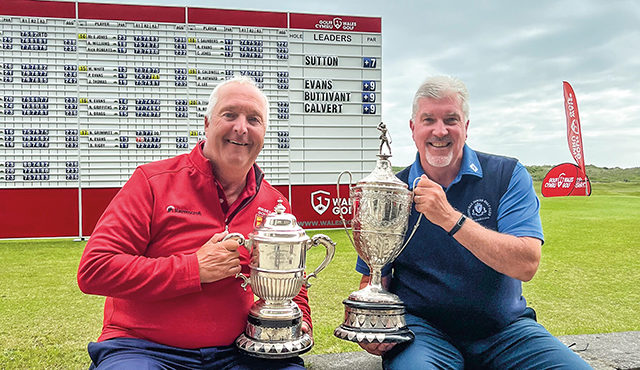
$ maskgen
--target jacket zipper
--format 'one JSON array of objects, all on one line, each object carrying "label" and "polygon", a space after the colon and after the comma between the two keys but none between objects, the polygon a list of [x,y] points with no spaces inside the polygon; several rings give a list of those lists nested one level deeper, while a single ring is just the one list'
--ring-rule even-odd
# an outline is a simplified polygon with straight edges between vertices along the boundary
[{"label": "jacket zipper", "polygon": [[259,192],[262,182],[264,175],[258,168],[255,164],[253,168],[255,173],[256,185],[256,190],[254,194],[250,197],[245,199],[239,207],[235,209],[233,213],[226,217],[225,222],[225,231],[228,231],[230,223],[235,216],[242,210],[256,197]]}]

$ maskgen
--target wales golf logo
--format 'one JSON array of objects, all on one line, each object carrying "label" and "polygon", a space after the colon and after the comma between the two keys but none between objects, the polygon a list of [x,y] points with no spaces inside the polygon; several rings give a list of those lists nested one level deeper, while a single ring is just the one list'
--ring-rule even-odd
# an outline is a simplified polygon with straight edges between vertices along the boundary
[{"label": "wales golf logo", "polygon": [[336,29],[340,29],[342,27],[343,23],[341,18],[334,18],[333,20],[334,26]]},{"label": "wales golf logo", "polygon": [[318,190],[310,193],[311,201],[311,205],[314,210],[320,215],[324,214],[330,207],[333,214],[336,215],[343,214],[343,215],[352,213],[351,206],[351,200],[348,198],[336,198],[332,197],[330,193],[326,191],[322,190]]},{"label": "wales golf logo", "polygon": [[480,221],[489,219],[491,217],[492,211],[491,207],[488,201],[484,199],[477,199],[470,203],[467,209],[467,214],[475,221]]},{"label": "wales golf logo", "polygon": [[329,208],[330,202],[330,193],[322,190],[319,190],[311,193],[311,204],[313,208],[317,213],[321,215]]}]

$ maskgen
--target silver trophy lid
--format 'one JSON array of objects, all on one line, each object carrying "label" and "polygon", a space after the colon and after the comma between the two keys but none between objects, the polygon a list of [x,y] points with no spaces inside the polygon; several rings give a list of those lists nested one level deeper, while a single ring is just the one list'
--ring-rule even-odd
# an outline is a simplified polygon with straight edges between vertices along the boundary
[{"label": "silver trophy lid", "polygon": [[261,242],[276,243],[295,243],[305,241],[310,239],[305,232],[297,223],[296,217],[289,213],[285,213],[286,209],[281,199],[279,199],[277,204],[274,208],[274,212],[268,214],[262,224],[256,228],[250,237],[255,240],[260,240]]},{"label": "silver trophy lid", "polygon": [[355,187],[382,186],[386,187],[408,189],[408,185],[397,178],[393,172],[391,165],[387,158],[390,156],[382,155],[378,155],[379,158],[373,171],[368,175],[359,181]]}]

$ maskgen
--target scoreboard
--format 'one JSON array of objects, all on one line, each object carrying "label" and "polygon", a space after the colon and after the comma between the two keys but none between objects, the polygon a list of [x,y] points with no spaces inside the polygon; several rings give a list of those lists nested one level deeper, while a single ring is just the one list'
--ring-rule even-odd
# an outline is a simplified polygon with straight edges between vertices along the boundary
[{"label": "scoreboard", "polygon": [[346,186],[339,199],[334,186],[339,172],[349,169],[357,179],[369,173],[374,166],[379,142],[376,127],[381,118],[381,18],[183,7],[149,6],[56,1],[4,0],[0,3],[0,87],[0,238],[68,236],[88,236],[105,207],[138,165],[188,152],[204,137],[204,117],[210,93],[217,84],[236,75],[250,76],[270,100],[269,124],[263,149],[257,161],[269,181],[288,198],[301,226],[311,228],[341,226],[337,214],[348,209],[348,190]]}]

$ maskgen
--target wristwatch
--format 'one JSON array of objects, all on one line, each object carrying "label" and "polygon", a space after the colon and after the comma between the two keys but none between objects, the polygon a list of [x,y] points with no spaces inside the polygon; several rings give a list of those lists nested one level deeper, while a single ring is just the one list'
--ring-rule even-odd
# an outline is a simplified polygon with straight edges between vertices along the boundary
[{"label": "wristwatch", "polygon": [[462,213],[460,217],[458,220],[451,230],[448,233],[449,236],[453,236],[457,231],[459,231],[462,226],[467,219],[467,217],[463,214]]}]

